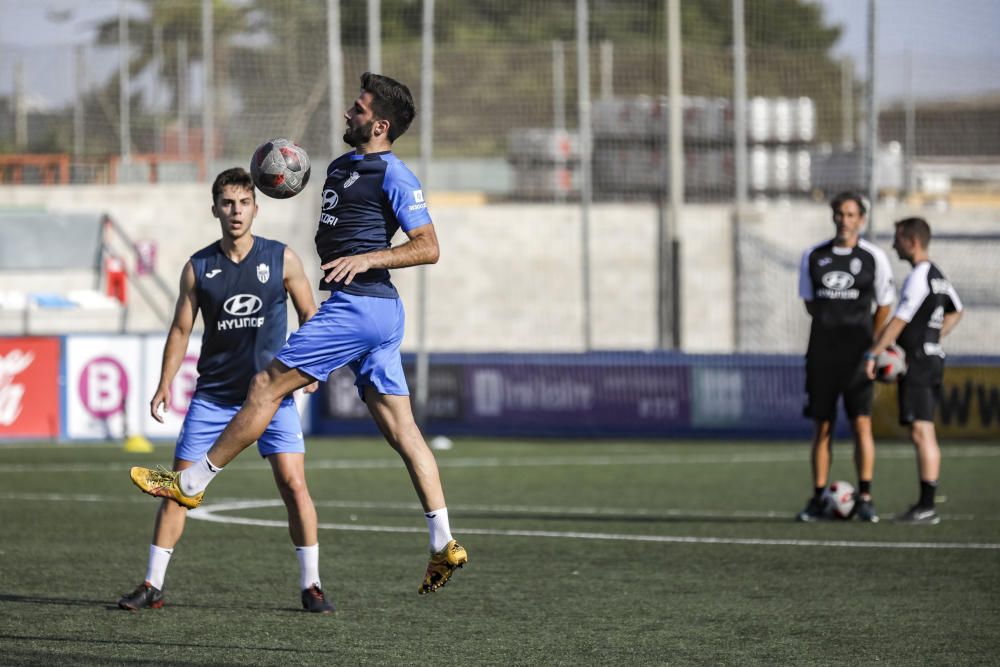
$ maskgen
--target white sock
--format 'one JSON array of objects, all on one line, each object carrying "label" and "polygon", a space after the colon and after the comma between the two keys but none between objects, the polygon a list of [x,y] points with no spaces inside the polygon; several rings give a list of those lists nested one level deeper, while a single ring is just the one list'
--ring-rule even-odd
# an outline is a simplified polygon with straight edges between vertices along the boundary
[{"label": "white sock", "polygon": [[188,496],[193,496],[204,491],[210,482],[214,479],[215,475],[224,468],[213,465],[206,455],[198,462],[182,471],[179,478],[179,485],[182,492]]},{"label": "white sock", "polygon": [[304,590],[309,588],[314,584],[321,587],[319,572],[319,549],[318,543],[311,546],[295,546],[296,554],[299,562],[300,570],[300,589]]},{"label": "white sock", "polygon": [[441,508],[424,514],[427,521],[430,537],[430,547],[432,552],[437,552],[442,550],[452,539],[450,528],[447,508]]},{"label": "white sock", "polygon": [[169,561],[174,550],[164,548],[151,544],[150,547],[147,573],[145,578],[155,589],[162,590],[166,571]]}]

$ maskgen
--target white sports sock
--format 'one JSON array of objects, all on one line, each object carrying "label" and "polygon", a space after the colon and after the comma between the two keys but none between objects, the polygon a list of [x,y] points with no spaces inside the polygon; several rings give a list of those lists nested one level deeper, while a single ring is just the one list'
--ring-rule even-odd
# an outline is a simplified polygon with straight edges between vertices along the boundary
[{"label": "white sports sock", "polygon": [[182,471],[179,478],[179,485],[182,492],[188,496],[193,496],[204,491],[208,485],[223,468],[215,466],[206,455],[199,461]]},{"label": "white sports sock", "polygon": [[300,570],[300,589],[304,590],[309,588],[314,584],[321,587],[321,583],[319,575],[319,550],[318,543],[311,546],[295,546],[296,554],[299,562]]},{"label": "white sports sock", "polygon": [[147,573],[145,578],[155,589],[162,590],[166,571],[168,565],[172,554],[174,550],[159,547],[151,543],[150,547]]},{"label": "white sports sock", "polygon": [[437,552],[442,550],[452,539],[450,528],[447,508],[441,508],[424,514],[427,521],[430,537],[430,547],[432,552]]}]

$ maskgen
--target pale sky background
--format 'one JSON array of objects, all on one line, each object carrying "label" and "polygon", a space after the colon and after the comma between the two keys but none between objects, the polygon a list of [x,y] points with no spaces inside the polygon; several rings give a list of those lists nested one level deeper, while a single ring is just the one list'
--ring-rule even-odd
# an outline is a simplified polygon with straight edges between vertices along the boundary
[{"label": "pale sky background", "polygon": [[[877,0],[878,81],[880,100],[900,99],[909,88],[904,64],[908,59],[912,64],[915,95],[919,97],[946,98],[1000,93],[1000,0]],[[93,42],[94,25],[101,19],[117,15],[120,0],[0,0],[0,94],[8,93],[12,85],[11,62],[19,46],[67,45]],[[863,75],[866,49],[868,0],[814,0],[823,7],[826,23],[843,25],[844,33],[834,52],[855,58],[858,73]],[[72,94],[74,83],[67,64],[55,59],[51,64],[35,64],[50,76],[32,76],[30,68],[28,83],[40,103],[63,104]],[[113,62],[93,63],[94,78],[102,78],[117,65]],[[753,12],[754,0],[746,0],[746,12]]]}]

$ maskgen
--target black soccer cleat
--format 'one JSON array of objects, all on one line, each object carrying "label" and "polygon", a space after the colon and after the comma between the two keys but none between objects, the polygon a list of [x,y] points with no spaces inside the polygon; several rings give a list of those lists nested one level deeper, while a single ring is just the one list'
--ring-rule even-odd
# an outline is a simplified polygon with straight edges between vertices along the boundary
[{"label": "black soccer cleat", "polygon": [[860,521],[871,523],[879,523],[879,517],[876,511],[872,500],[870,496],[865,497],[860,495],[856,497],[853,515]]},{"label": "black soccer cleat", "polygon": [[334,605],[325,599],[325,596],[322,590],[316,583],[309,587],[309,588],[302,590],[301,597],[303,608],[307,611],[312,613],[329,614],[333,613],[335,609]]},{"label": "black soccer cleat", "polygon": [[901,523],[912,524],[935,525],[940,523],[941,519],[934,507],[921,507],[918,503],[902,514],[894,517],[894,523]]},{"label": "black soccer cleat", "polygon": [[118,605],[121,609],[132,611],[137,611],[143,608],[147,608],[158,609],[164,607],[164,598],[161,590],[154,587],[148,582],[143,581],[131,594],[124,596],[119,600]]},{"label": "black soccer cleat", "polygon": [[813,496],[808,502],[807,506],[795,516],[795,520],[799,522],[813,522],[823,520],[826,518],[821,498]]}]

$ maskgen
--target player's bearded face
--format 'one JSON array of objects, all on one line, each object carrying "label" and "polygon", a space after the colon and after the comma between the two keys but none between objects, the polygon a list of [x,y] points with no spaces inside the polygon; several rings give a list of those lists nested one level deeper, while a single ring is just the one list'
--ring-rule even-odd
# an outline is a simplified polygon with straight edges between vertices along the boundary
[{"label": "player's bearded face", "polygon": [[355,126],[349,123],[343,137],[344,142],[355,148],[370,141],[373,133],[374,119],[364,124]]}]

